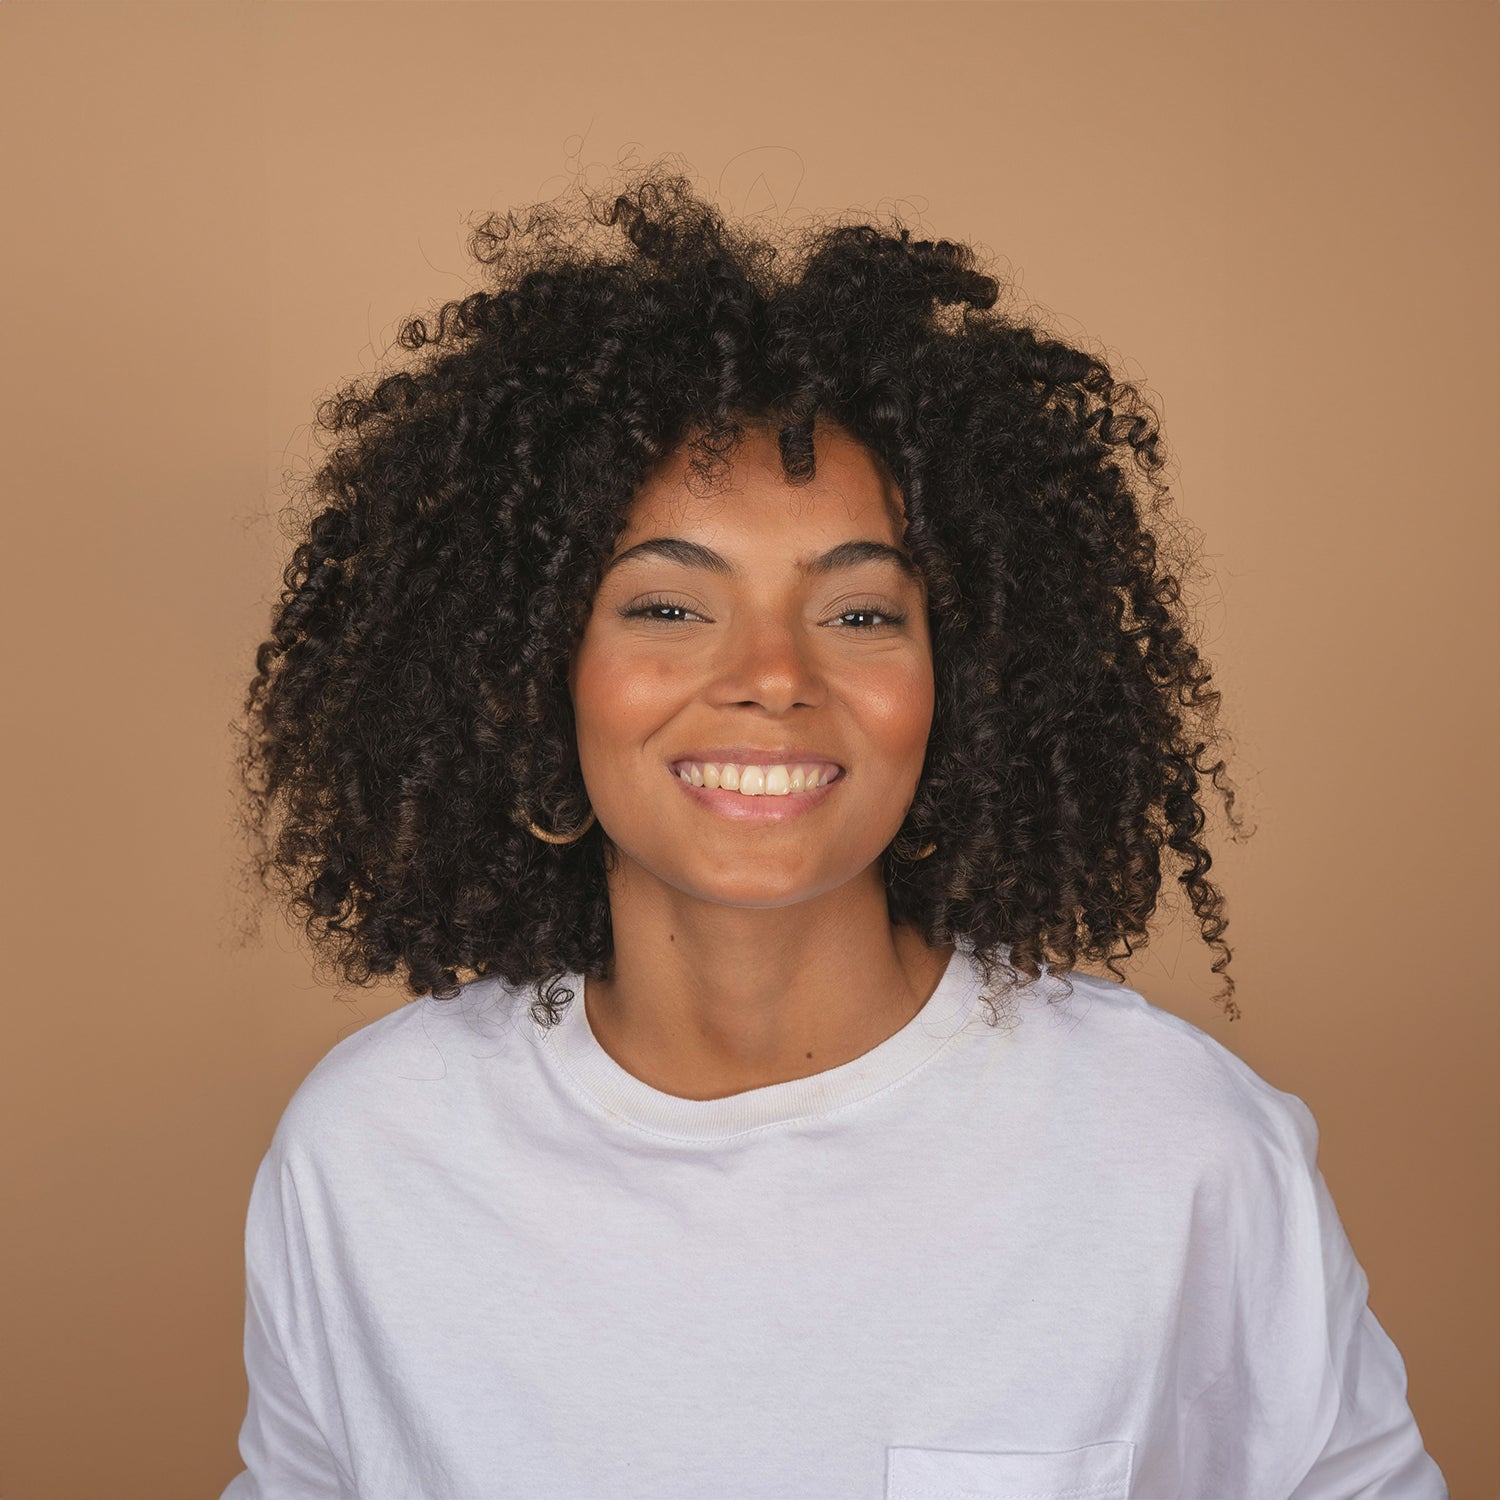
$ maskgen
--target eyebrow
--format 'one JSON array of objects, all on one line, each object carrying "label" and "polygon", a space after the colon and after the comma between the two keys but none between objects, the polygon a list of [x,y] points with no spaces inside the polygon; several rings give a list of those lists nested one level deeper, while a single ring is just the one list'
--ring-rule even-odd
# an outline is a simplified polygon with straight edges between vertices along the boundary
[{"label": "eyebrow", "polygon": [[[913,582],[921,582],[920,572],[910,556],[897,548],[881,541],[862,539],[846,541],[811,559],[796,562],[797,570],[805,576],[820,576],[872,561],[894,562]],[[658,537],[643,541],[612,558],[603,570],[605,575],[628,560],[650,557],[659,557],[689,567],[707,570],[729,577],[738,577],[741,570],[727,558],[704,545],[675,537]]]}]

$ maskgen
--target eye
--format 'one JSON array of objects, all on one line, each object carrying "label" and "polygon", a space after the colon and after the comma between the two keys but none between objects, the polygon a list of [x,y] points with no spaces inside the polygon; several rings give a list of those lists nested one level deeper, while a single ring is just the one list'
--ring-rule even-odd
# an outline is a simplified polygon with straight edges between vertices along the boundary
[{"label": "eye", "polygon": [[683,614],[695,614],[689,606],[664,598],[649,598],[627,607],[623,607],[618,611],[623,618],[643,618],[662,623],[675,624],[683,621],[664,618],[660,611],[676,611]]},{"label": "eye", "polygon": [[[655,623],[674,624],[686,622],[682,619],[667,618],[674,612],[680,616],[690,615],[702,619],[691,607],[665,597],[650,597],[629,606],[623,606],[617,611],[622,618],[631,619],[639,618]],[[839,620],[859,619],[865,622],[848,627],[860,633],[900,626],[906,619],[905,614],[871,605],[862,605],[842,612],[834,619]]]},{"label": "eye", "polygon": [[837,618],[846,619],[857,616],[878,620],[880,624],[869,624],[853,627],[859,632],[898,626],[905,622],[906,616],[891,610],[885,610],[872,606],[859,606],[841,613]]}]

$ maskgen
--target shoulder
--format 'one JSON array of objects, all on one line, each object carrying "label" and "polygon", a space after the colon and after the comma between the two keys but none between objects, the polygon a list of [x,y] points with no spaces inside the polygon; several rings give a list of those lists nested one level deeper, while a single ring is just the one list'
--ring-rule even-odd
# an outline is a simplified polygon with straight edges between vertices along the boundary
[{"label": "shoulder", "polygon": [[1318,1132],[1313,1114],[1301,1098],[1274,1085],[1234,1051],[1194,1024],[1151,1002],[1140,990],[1109,978],[1074,972],[1067,976],[1073,994],[1064,994],[1060,977],[1047,973],[1048,983],[1020,993],[1014,1038],[1032,1069],[1044,1076],[1068,1105],[1080,1125],[1090,1122],[1102,1134],[1113,1133],[1137,1146],[1145,1139],[1158,1138],[1164,1150],[1187,1151],[1223,1164],[1233,1161],[1280,1175],[1309,1168],[1317,1156]]},{"label": "shoulder", "polygon": [[439,1001],[427,995],[405,1003],[338,1041],[310,1069],[285,1106],[275,1131],[273,1149],[303,1157],[327,1145],[372,1131],[389,1133],[404,1123],[418,1125],[460,1095],[480,1063],[525,1047],[532,1032],[524,993],[494,978],[483,978],[466,985],[455,998]]}]

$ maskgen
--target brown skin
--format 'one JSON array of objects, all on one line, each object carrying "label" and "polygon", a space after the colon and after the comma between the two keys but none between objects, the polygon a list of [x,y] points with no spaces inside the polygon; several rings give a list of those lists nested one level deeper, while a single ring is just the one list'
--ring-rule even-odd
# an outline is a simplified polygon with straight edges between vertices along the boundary
[{"label": "brown skin", "polygon": [[[773,431],[749,428],[724,490],[709,497],[689,493],[682,449],[662,462],[637,492],[614,556],[650,537],[680,537],[718,551],[739,570],[735,577],[659,557],[635,557],[605,574],[569,672],[582,775],[598,822],[617,852],[609,887],[615,952],[611,978],[586,980],[582,1004],[601,1047],[627,1071],[660,1091],[690,1099],[711,1099],[827,1071],[869,1051],[908,1023],[933,993],[954,948],[929,949],[916,931],[889,921],[879,856],[900,828],[918,783],[933,713],[934,682],[924,589],[891,562],[869,561],[819,577],[801,575],[795,564],[847,540],[874,539],[903,550],[901,494],[881,462],[840,428],[818,423],[815,480],[799,489],[785,484]],[[675,784],[666,762],[696,748],[723,744],[808,746],[845,767],[845,775],[817,807],[788,822],[751,824],[705,812]],[[619,612],[652,599],[670,606],[630,619]]]}]

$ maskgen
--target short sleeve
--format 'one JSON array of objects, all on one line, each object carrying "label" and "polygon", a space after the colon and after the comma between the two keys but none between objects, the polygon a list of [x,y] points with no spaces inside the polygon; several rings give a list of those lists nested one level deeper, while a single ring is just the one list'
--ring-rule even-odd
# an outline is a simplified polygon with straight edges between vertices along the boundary
[{"label": "short sleeve", "polygon": [[244,1358],[249,1394],[237,1447],[245,1469],[230,1481],[220,1500],[342,1500],[356,1494],[353,1483],[339,1462],[288,1359],[286,1326],[306,1325],[309,1315],[307,1260],[296,1187],[275,1142],[258,1169],[251,1194],[245,1233],[246,1284]]},{"label": "short sleeve", "polygon": [[1316,1162],[1318,1129],[1306,1104],[1255,1079],[1265,1126],[1237,1144],[1226,1175],[1224,1204],[1231,1235],[1229,1302],[1222,1327],[1223,1369],[1182,1414],[1186,1495],[1235,1495],[1248,1500],[1449,1500],[1446,1482],[1424,1445],[1407,1400],[1404,1360],[1368,1305],[1368,1284]]}]

